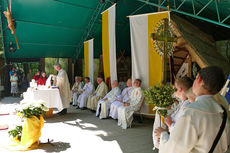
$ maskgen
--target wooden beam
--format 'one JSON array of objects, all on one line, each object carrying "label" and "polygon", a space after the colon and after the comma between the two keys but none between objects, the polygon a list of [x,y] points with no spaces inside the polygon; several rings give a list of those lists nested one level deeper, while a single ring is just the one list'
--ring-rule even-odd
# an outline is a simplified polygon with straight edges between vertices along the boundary
[{"label": "wooden beam", "polygon": [[188,77],[192,78],[192,59],[191,55],[189,55],[188,60]]},{"label": "wooden beam", "polygon": [[198,55],[195,49],[191,47],[183,37],[183,34],[181,34],[177,27],[176,23],[172,20],[171,19],[171,23],[172,25],[174,30],[174,34],[178,37],[181,37],[186,43],[184,46],[188,51],[194,61],[196,61],[198,65],[202,68],[206,67],[207,66],[208,66],[206,61],[200,56]]},{"label": "wooden beam", "polygon": [[[183,57],[173,56],[173,58],[180,59],[180,60],[184,60],[184,58]],[[185,58],[186,58],[186,57],[185,56]]]}]

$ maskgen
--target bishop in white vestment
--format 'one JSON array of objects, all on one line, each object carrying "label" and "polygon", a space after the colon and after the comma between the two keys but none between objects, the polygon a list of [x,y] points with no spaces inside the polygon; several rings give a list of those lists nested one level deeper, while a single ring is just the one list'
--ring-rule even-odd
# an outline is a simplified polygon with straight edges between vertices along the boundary
[{"label": "bishop in white vestment", "polygon": [[123,130],[124,129],[127,129],[127,127],[130,127],[133,119],[133,115],[134,111],[136,111],[140,109],[143,98],[143,95],[142,90],[140,86],[141,84],[141,80],[137,79],[134,82],[134,88],[130,96],[130,100],[126,103],[124,103],[122,107],[121,105],[118,109],[118,126],[121,126]]},{"label": "bishop in white vestment", "polygon": [[67,112],[67,108],[68,108],[71,101],[72,100],[70,92],[70,85],[68,77],[66,72],[62,69],[60,64],[55,64],[54,66],[55,70],[59,71],[58,72],[58,75],[56,77],[56,81],[55,79],[56,85],[57,86],[58,86],[62,102],[63,108],[63,110],[61,114],[66,114]]},{"label": "bishop in white vestment", "polygon": [[87,106],[87,101],[89,96],[93,93],[94,87],[92,83],[90,82],[90,78],[86,77],[85,80],[85,84],[82,91],[81,90],[81,94],[78,98],[77,103],[78,107],[82,109],[83,108]]},{"label": "bishop in white vestment", "polygon": [[112,90],[102,99],[98,101],[98,102],[96,113],[96,117],[97,115],[100,119],[107,118],[109,115],[109,111],[111,103],[115,101],[115,99],[117,99],[120,94],[121,91],[118,86],[118,82],[115,80],[112,85]]},{"label": "bishop in white vestment", "polygon": [[103,78],[102,77],[98,77],[97,79],[97,83],[99,84],[95,92],[90,96],[89,96],[87,104],[87,108],[92,110],[96,110],[97,106],[99,100],[103,98],[107,93],[108,92],[108,88],[104,81],[103,82]]},{"label": "bishop in white vestment", "polygon": [[123,105],[123,102],[128,102],[130,98],[131,93],[133,89],[132,84],[132,80],[130,79],[128,79],[126,83],[127,87],[128,88],[123,89],[122,93],[118,97],[115,101],[111,103],[110,110],[110,114],[108,115],[114,119],[117,119],[118,117],[118,108]]}]

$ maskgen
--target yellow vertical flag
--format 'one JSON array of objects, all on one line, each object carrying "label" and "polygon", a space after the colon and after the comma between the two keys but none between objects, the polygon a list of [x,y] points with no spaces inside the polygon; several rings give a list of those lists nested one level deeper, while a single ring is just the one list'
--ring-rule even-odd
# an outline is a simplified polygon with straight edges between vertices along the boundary
[{"label": "yellow vertical flag", "polygon": [[[169,19],[169,13],[170,12],[167,11],[163,12],[159,12],[139,15],[129,16],[130,23],[131,43],[132,66],[132,76],[133,80],[139,77],[142,81],[142,87],[145,88],[161,83],[163,78],[163,66],[162,57],[157,53],[155,45],[152,39],[151,38],[151,34],[156,32],[159,27],[159,22],[164,19],[167,18]],[[152,108],[153,106],[149,105],[148,109],[149,107],[148,113],[153,113]]]},{"label": "yellow vertical flag", "polygon": [[107,9],[106,11],[102,12],[102,51],[103,59],[104,77],[105,80],[110,77],[111,81],[111,83],[115,80],[117,80],[117,76],[116,57],[116,39],[115,24],[116,10],[115,3],[114,5]]},{"label": "yellow vertical flag", "polygon": [[93,39],[91,39],[89,40],[84,42],[84,55],[85,71],[85,77],[89,77],[91,81],[92,80],[93,82],[94,78],[94,70],[93,59],[94,61],[93,54]]}]

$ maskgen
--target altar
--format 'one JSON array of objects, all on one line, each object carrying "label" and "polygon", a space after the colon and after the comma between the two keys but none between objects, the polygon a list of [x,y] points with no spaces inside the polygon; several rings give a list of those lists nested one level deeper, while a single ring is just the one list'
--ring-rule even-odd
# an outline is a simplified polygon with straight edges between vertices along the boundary
[{"label": "altar", "polygon": [[28,88],[26,92],[23,95],[24,98],[23,101],[30,100],[41,100],[45,102],[47,107],[50,109],[47,115],[47,117],[53,116],[52,115],[52,109],[55,108],[59,111],[61,111],[63,108],[63,106],[60,94],[59,89],[55,88],[56,89],[49,88],[45,88],[45,87],[43,88]]}]

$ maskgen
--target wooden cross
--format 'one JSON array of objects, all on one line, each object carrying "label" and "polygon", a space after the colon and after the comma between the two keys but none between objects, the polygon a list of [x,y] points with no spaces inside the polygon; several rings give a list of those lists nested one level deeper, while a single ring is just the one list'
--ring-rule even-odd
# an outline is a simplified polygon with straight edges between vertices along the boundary
[{"label": "wooden cross", "polygon": [[164,49],[163,57],[164,55],[163,64],[163,83],[164,85],[167,81],[167,63],[168,57],[167,59],[168,49],[168,42],[177,42],[177,38],[171,37],[170,38],[168,34],[169,32],[169,21],[166,17],[165,19],[162,20],[164,20],[163,33],[163,34],[152,33],[151,36],[152,39],[158,41],[163,41],[164,43],[164,47],[163,51]]},{"label": "wooden cross", "polygon": [[7,1],[7,11],[5,11],[3,12],[6,18],[8,23],[8,27],[11,31],[12,34],[14,34],[15,40],[16,41],[17,49],[19,49],[18,41],[17,38],[15,30],[15,27],[13,22],[11,10],[10,9],[8,0]]}]

